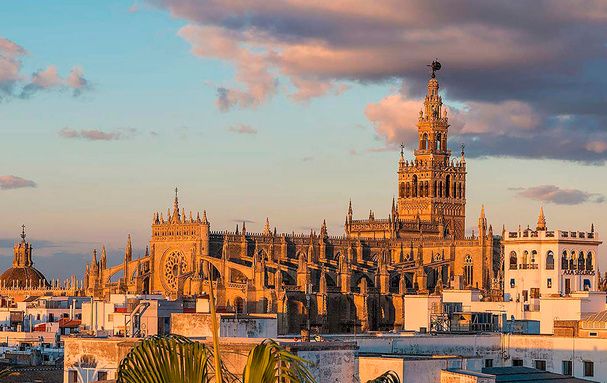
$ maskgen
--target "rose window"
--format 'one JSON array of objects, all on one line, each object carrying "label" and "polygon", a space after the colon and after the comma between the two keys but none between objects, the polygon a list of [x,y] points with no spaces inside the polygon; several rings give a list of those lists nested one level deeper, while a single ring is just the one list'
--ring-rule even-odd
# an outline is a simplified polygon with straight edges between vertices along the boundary
[{"label": "rose window", "polygon": [[170,290],[175,291],[177,290],[179,276],[187,272],[187,266],[184,255],[178,251],[174,251],[169,253],[165,260],[164,265],[164,277],[166,284]]}]

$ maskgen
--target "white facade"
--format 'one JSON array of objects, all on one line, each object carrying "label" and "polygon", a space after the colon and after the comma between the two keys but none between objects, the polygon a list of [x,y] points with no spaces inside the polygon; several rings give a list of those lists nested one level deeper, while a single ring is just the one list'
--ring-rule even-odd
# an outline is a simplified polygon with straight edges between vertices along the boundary
[{"label": "white facade", "polygon": [[108,301],[103,300],[83,303],[82,308],[82,324],[85,329],[97,334],[116,335],[132,335],[133,330],[142,335],[152,335],[168,333],[170,329],[170,317],[172,313],[183,312],[183,305],[181,301],[169,301],[160,296],[154,295],[134,295],[112,294]]},{"label": "white facade", "polygon": [[[575,292],[586,291],[597,291],[599,278],[596,270],[597,262],[598,246],[602,243],[594,230],[587,232],[580,231],[546,230],[538,221],[538,230],[528,229],[508,232],[504,232],[504,300],[519,302],[524,311],[539,311],[540,297],[557,296],[568,296]],[[539,221],[543,219],[542,212]]]}]

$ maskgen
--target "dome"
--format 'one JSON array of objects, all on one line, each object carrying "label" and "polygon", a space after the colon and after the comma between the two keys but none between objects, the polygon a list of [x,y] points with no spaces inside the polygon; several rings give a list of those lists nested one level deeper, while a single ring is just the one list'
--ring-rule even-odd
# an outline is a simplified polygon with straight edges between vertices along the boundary
[{"label": "dome", "polygon": [[0,277],[0,286],[7,288],[27,288],[38,288],[43,286],[46,287],[50,285],[43,274],[33,266],[29,266],[27,267],[12,267],[6,270]]}]

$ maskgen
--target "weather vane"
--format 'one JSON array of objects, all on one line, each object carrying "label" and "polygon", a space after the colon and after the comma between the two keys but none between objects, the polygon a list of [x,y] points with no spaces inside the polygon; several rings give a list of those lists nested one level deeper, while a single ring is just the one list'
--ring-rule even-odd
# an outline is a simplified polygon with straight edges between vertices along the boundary
[{"label": "weather vane", "polygon": [[25,226],[23,223],[22,228],[22,230],[21,237],[24,241],[26,237],[25,230]]},{"label": "weather vane", "polygon": [[435,71],[437,71],[441,69],[441,65],[437,58],[431,64],[427,65],[427,66],[431,68],[432,72],[431,77],[433,78],[437,77],[435,75]]}]

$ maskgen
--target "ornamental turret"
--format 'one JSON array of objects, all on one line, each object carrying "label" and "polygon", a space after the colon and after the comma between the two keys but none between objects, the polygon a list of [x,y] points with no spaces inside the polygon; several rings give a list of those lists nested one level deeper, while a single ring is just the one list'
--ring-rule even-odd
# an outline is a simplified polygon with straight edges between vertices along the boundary
[{"label": "ornamental turret", "polygon": [[404,160],[402,154],[399,160],[398,179],[398,191],[397,216],[400,221],[413,221],[418,220],[423,223],[437,224],[443,215],[444,234],[460,239],[465,236],[465,181],[466,173],[462,151],[462,158],[460,162],[452,161],[450,157],[451,152],[448,148],[448,130],[449,126],[447,112],[443,106],[442,99],[439,93],[439,84],[435,74],[442,66],[435,60],[431,65],[432,73],[427,85],[427,91],[417,124],[418,135],[417,148],[414,152],[415,158],[412,162]]}]

